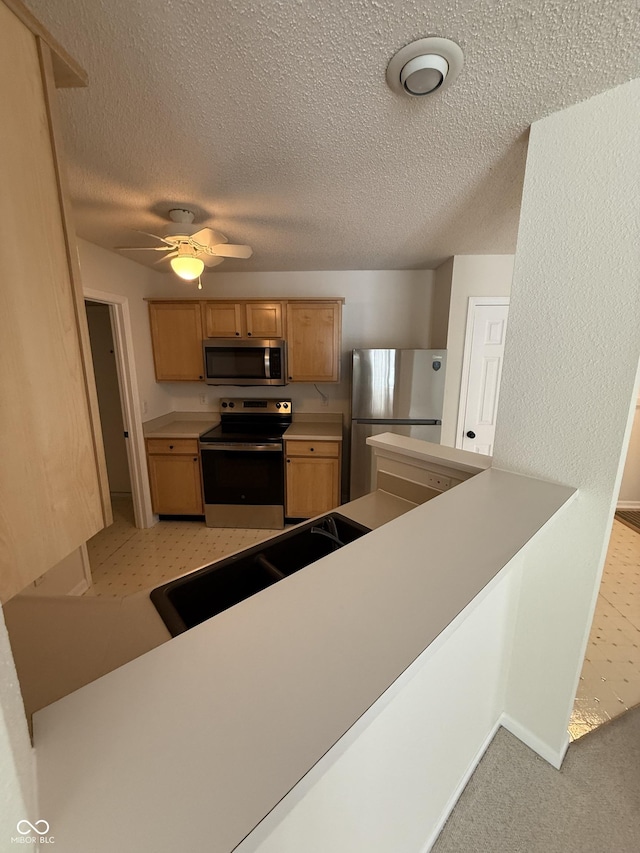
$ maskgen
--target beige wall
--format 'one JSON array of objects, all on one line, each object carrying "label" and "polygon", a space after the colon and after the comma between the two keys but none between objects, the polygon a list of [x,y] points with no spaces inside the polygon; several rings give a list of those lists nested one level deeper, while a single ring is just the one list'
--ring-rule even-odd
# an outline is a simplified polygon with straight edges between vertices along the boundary
[{"label": "beige wall", "polygon": [[447,346],[447,366],[441,443],[454,447],[459,406],[465,336],[469,297],[510,296],[514,259],[512,255],[456,255],[438,268],[435,273],[434,300],[432,311],[432,341],[434,346]]},{"label": "beige wall", "polygon": [[109,306],[105,304],[86,303],[86,310],[90,337],[92,358],[97,389],[101,426],[105,451],[110,492],[115,493],[131,492],[131,487],[122,413],[122,408],[112,332]]},{"label": "beige wall", "polygon": [[618,499],[618,503],[621,508],[626,508],[640,510],[640,403],[638,403],[635,410],[635,414],[631,437],[626,458],[622,482]]},{"label": "beige wall", "polygon": [[80,595],[88,589],[88,585],[85,573],[85,566],[83,556],[83,548],[75,550],[47,572],[42,577],[22,591],[21,595],[57,596],[64,595]]}]

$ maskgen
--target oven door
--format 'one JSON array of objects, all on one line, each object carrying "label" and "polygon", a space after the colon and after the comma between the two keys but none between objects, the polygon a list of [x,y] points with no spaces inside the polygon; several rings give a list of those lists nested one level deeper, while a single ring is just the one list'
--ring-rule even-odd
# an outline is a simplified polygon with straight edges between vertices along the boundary
[{"label": "oven door", "polygon": [[278,529],[284,527],[284,455],[281,443],[269,444],[217,443],[208,444],[202,443],[201,448],[202,470],[206,525],[214,527],[263,528]]}]

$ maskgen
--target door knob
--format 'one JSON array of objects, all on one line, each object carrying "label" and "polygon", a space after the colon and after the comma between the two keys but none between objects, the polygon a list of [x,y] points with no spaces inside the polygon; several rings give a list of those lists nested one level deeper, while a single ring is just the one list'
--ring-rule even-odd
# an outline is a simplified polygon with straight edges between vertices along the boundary
[{"label": "door knob", "polygon": [[475,432],[474,432],[471,430],[470,430],[466,432],[466,437],[470,439],[474,439],[476,436]]}]

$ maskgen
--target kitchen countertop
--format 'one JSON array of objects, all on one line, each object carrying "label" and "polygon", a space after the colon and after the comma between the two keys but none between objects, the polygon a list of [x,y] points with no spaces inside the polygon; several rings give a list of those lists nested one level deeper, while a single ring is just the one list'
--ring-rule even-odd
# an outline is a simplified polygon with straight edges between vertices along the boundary
[{"label": "kitchen countertop", "polygon": [[56,829],[56,839],[68,853],[91,850],[104,853],[121,848],[123,839],[159,853],[201,846],[204,814],[207,826],[206,845],[209,853],[229,853],[507,565],[575,493],[575,489],[490,468],[435,499],[416,507],[365,536],[33,715],[41,810]]},{"label": "kitchen countertop", "polygon": [[294,421],[284,434],[285,440],[301,440],[316,441],[325,440],[342,441],[342,422],[296,421],[294,418]]},{"label": "kitchen countertop", "polygon": [[218,413],[204,412],[173,412],[143,423],[143,433],[145,438],[197,438],[220,422],[220,417]]},{"label": "kitchen countertop", "polygon": [[[220,422],[220,414],[215,412],[172,412],[143,423],[144,438],[197,438]],[[315,415],[305,413],[297,416],[294,412],[292,425],[286,431],[284,437],[289,440],[329,440],[342,441],[342,416],[338,414]]]},{"label": "kitchen countertop", "polygon": [[396,454],[413,459],[419,462],[431,463],[474,474],[491,467],[493,457],[450,447],[392,433],[384,433],[367,438],[367,444],[376,449],[377,453]]}]

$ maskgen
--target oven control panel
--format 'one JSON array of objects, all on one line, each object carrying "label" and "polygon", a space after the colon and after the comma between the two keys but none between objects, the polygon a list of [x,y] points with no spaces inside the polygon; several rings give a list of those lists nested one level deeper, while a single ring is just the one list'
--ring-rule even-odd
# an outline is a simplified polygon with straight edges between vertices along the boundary
[{"label": "oven control panel", "polygon": [[230,398],[222,398],[220,402],[221,410],[225,412],[229,412],[260,415],[269,414],[292,414],[292,402],[290,399],[284,400],[262,399]]}]

